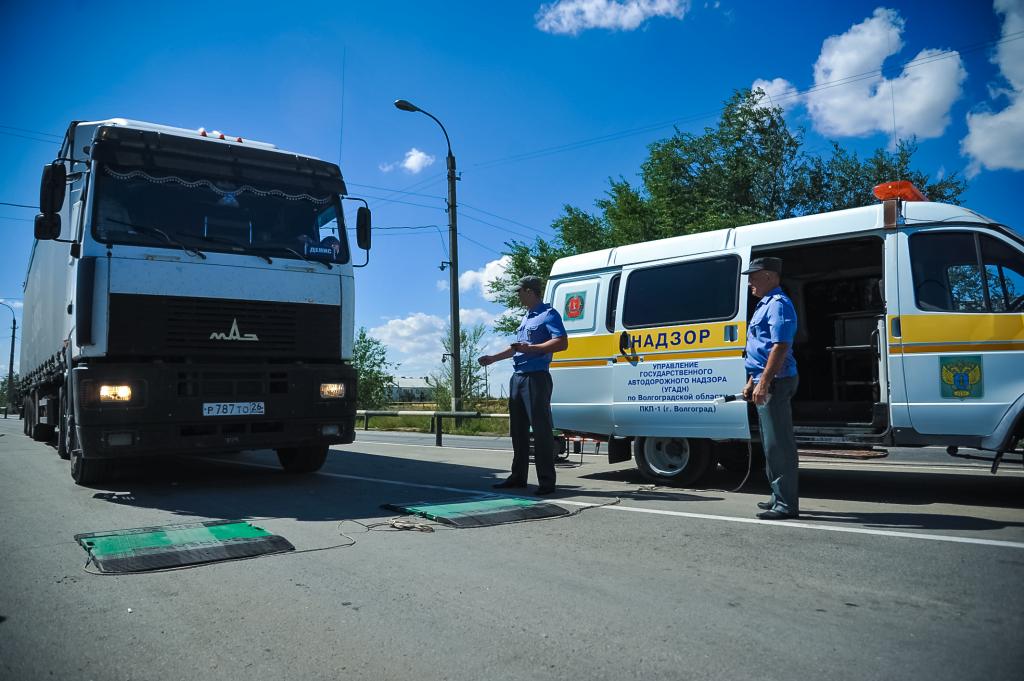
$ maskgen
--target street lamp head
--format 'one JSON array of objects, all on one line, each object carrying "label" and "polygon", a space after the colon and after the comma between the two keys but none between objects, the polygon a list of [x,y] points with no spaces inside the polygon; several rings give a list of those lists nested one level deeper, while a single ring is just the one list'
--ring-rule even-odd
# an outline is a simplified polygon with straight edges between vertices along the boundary
[{"label": "street lamp head", "polygon": [[399,99],[394,102],[395,107],[401,110],[411,112],[416,112],[421,110],[409,101],[403,99]]}]

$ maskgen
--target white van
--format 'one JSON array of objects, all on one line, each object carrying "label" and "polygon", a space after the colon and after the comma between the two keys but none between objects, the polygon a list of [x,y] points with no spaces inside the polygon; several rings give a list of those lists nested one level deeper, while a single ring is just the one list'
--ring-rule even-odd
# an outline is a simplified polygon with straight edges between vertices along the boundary
[{"label": "white van", "polygon": [[632,448],[639,470],[651,481],[691,484],[718,460],[728,467],[746,466],[746,440],[757,438],[757,421],[744,402],[714,403],[717,397],[738,393],[745,383],[744,358],[746,323],[755,305],[742,272],[754,257],[773,256],[783,259],[782,286],[795,303],[800,325],[793,345],[801,382],[792,406],[798,442],[836,445],[947,446],[954,456],[960,446],[994,451],[993,469],[1024,433],[1024,237],[966,208],[911,199],[921,196],[908,182],[877,186],[878,205],[635,244],[559,259],[553,266],[544,299],[561,312],[571,342],[553,361],[553,424],[567,433],[608,440],[610,461],[628,460]]}]

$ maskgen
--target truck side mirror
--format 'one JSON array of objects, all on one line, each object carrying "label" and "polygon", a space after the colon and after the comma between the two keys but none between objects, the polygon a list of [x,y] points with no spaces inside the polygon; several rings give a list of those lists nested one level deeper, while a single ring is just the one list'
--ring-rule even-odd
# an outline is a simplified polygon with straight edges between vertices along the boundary
[{"label": "truck side mirror", "polygon": [[41,213],[36,215],[34,223],[34,232],[36,240],[53,240],[59,238],[61,231],[61,221],[60,214],[56,212],[50,213]]},{"label": "truck side mirror", "polygon": [[356,227],[358,248],[365,250],[370,250],[371,246],[371,212],[369,208],[362,206],[357,209]]},{"label": "truck side mirror", "polygon": [[62,161],[56,160],[44,167],[41,181],[40,194],[40,212],[45,215],[58,213],[63,205],[66,192],[67,174],[65,165]]}]

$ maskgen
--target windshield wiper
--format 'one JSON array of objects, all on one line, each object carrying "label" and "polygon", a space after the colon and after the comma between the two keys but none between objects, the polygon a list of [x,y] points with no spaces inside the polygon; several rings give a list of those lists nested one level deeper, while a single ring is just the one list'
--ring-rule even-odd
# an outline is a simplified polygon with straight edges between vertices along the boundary
[{"label": "windshield wiper", "polygon": [[297,256],[301,259],[309,263],[315,262],[324,266],[329,270],[333,269],[331,265],[328,263],[320,261],[314,261],[309,259],[299,252],[289,247],[281,246],[280,248],[293,254]]},{"label": "windshield wiper", "polygon": [[189,255],[206,259],[207,257],[204,253],[197,248],[187,246],[179,240],[176,239],[163,230],[155,227],[118,220],[111,218],[107,218],[108,221],[117,224],[123,225],[135,230],[150,234],[157,234],[170,244],[180,248]]},{"label": "windshield wiper", "polygon": [[246,253],[265,260],[268,264],[272,264],[272,259],[267,255],[250,250],[246,246],[228,238],[206,235],[201,235],[196,238],[213,243],[221,243],[226,245],[233,246],[235,251],[241,253]]}]

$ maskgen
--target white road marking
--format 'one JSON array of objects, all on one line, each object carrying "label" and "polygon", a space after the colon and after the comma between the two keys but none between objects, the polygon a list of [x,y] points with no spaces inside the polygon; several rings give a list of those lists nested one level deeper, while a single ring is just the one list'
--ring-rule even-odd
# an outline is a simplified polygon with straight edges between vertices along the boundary
[{"label": "white road marking", "polygon": [[[989,464],[968,465],[960,463],[940,464],[901,462],[896,463],[862,462],[843,460],[831,460],[820,458],[814,458],[809,460],[803,460],[802,463],[817,466],[850,470],[860,470],[883,471],[896,469],[919,470],[950,471],[988,472]],[[335,447],[351,448],[353,445],[368,444],[404,447],[419,447],[438,448],[432,444],[404,443],[385,441],[358,440],[348,445],[335,445]],[[439,449],[467,451],[512,453],[511,449],[461,447],[450,445],[445,445]],[[1007,477],[1024,475],[1024,470],[1010,469],[1000,469],[1000,475]],[[606,457],[606,454],[595,454],[583,452],[585,457]],[[571,453],[572,458],[580,455],[577,453]]]},{"label": "white road marking", "polygon": [[[829,532],[847,533],[933,541],[1024,549],[1024,542],[1019,542],[944,535],[815,524],[796,521],[775,521],[710,514],[655,509],[627,506],[621,504],[606,505],[555,498],[547,498],[554,503],[583,507],[600,508],[606,510],[738,523]],[[481,496],[517,496],[498,494],[477,489],[451,487],[320,471],[316,475],[364,482],[471,494]],[[221,462],[262,468],[277,469],[274,465],[214,459]]]}]

